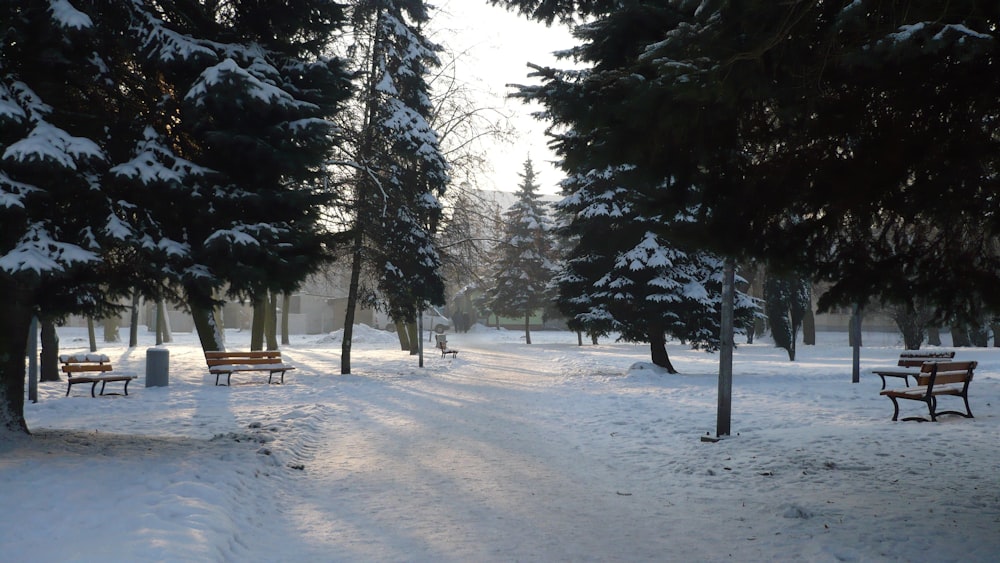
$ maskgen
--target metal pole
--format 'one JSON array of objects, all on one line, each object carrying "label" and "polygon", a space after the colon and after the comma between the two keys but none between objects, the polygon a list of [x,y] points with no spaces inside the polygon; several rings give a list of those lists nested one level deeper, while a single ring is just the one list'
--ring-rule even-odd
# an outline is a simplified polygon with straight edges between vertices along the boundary
[{"label": "metal pole", "polygon": [[717,436],[728,436],[731,432],[731,411],[732,391],[734,331],[733,325],[735,294],[735,262],[731,259],[726,259],[724,264],[721,309],[719,382],[718,390]]},{"label": "metal pole", "polygon": [[852,383],[860,383],[860,355],[861,333],[861,327],[860,308],[858,304],[854,304],[852,308],[851,324],[850,325],[853,353],[852,368]]}]

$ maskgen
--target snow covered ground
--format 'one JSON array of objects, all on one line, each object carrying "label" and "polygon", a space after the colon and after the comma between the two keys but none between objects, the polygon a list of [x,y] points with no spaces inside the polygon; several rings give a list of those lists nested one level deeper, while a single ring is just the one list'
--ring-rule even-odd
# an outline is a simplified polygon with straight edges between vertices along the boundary
[{"label": "snow covered ground", "polygon": [[[262,375],[235,375],[233,388],[212,386],[194,335],[179,334],[170,345],[170,386],[144,387],[145,354],[152,340],[135,349],[102,344],[118,372],[137,374],[129,395],[92,398],[82,384],[65,398],[65,383],[40,384],[40,401],[25,408],[34,437],[0,443],[0,560],[12,562],[117,561],[457,561],[998,561],[1000,554],[1000,349],[959,349],[957,357],[981,362],[970,392],[975,420],[947,416],[940,423],[891,422],[891,401],[878,396],[879,378],[863,372],[861,384],[851,384],[850,351],[844,334],[822,334],[819,346],[801,346],[796,363],[767,343],[741,346],[735,355],[732,437],[712,445],[699,438],[716,430],[717,356],[670,346],[671,357],[683,375],[670,376],[651,368],[646,347],[611,343],[579,347],[570,332],[537,332],[526,346],[520,333],[481,328],[467,334],[449,334],[449,344],[462,351],[454,361],[429,353],[422,369],[384,333],[358,328],[352,375],[338,376],[340,343],[336,335],[294,337],[282,352],[296,367],[283,386],[262,384]],[[902,346],[893,335],[865,334],[862,369],[893,364]],[[84,351],[86,343],[82,330],[61,331],[62,352]],[[247,333],[229,332],[229,349],[246,349]],[[921,404],[912,401],[905,413],[922,413]]]}]

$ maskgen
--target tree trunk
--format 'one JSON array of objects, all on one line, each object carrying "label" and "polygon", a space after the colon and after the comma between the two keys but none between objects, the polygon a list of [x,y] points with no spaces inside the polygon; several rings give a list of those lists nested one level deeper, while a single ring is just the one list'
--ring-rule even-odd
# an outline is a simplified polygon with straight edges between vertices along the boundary
[{"label": "tree trunk", "polygon": [[951,331],[953,346],[958,347],[971,347],[971,341],[968,330],[960,326],[958,327],[952,327]]},{"label": "tree trunk", "polygon": [[266,294],[263,298],[259,295],[255,295],[252,304],[252,314],[250,347],[251,351],[261,351],[264,347],[264,336],[267,323],[267,312],[268,310]]},{"label": "tree trunk", "polygon": [[59,340],[55,324],[53,320],[49,318],[42,318],[40,321],[41,344],[40,363],[40,381],[60,381],[60,368],[58,359],[59,353]]},{"label": "tree trunk", "polygon": [[663,331],[651,330],[649,335],[651,358],[652,363],[658,366],[665,368],[670,374],[674,374],[678,373],[671,363],[666,348],[666,339]]},{"label": "tree trunk", "polygon": [[0,430],[25,434],[29,433],[24,416],[24,405],[26,370],[25,353],[33,312],[33,301],[31,293],[16,284],[5,282],[0,284],[0,311],[4,312],[0,316]]},{"label": "tree trunk", "polygon": [[199,338],[203,351],[225,351],[225,345],[221,327],[218,321],[214,308],[204,308],[193,304],[189,304],[195,328]]},{"label": "tree trunk", "polygon": [[1000,323],[991,323],[990,328],[992,332],[993,338],[993,347],[1000,347]]},{"label": "tree trunk", "polygon": [[361,224],[355,225],[356,232],[354,236],[352,266],[347,298],[342,342],[341,363],[341,374],[351,374],[351,350],[355,310],[359,297],[360,276],[362,265],[363,235]]},{"label": "tree trunk", "polygon": [[164,343],[163,332],[163,318],[164,312],[162,306],[162,301],[157,300],[156,304],[153,323],[155,328],[155,345],[159,346]]},{"label": "tree trunk", "polygon": [[166,303],[162,299],[157,302],[157,345],[172,342],[172,334],[168,315],[166,309]]},{"label": "tree trunk", "polygon": [[38,337],[38,322],[37,317],[33,317],[29,327],[26,350],[26,356],[28,360],[28,400],[33,403],[38,403],[38,398],[37,394],[39,378],[38,360],[39,356]]},{"label": "tree trunk", "polygon": [[597,346],[598,344],[598,334],[595,332],[590,333],[590,334],[592,345]]},{"label": "tree trunk", "polygon": [[269,291],[267,294],[267,313],[265,326],[266,332],[267,350],[278,350],[277,331],[278,295]]},{"label": "tree trunk", "polygon": [[530,312],[525,312],[524,322],[525,336],[526,344],[531,345],[530,324]]},{"label": "tree trunk", "polygon": [[808,345],[816,345],[816,330],[815,315],[811,306],[806,310],[802,325],[803,337],[803,344]]},{"label": "tree trunk", "polygon": [[939,327],[927,327],[927,340],[929,345],[934,346],[941,346],[940,329]]},{"label": "tree trunk", "polygon": [[919,350],[924,340],[924,328],[917,314],[910,314],[905,311],[899,311],[894,315],[896,324],[902,335],[904,340],[904,348],[907,350]]},{"label": "tree trunk", "polygon": [[408,351],[411,349],[410,340],[410,336],[404,323],[393,321],[399,341],[401,351]]},{"label": "tree trunk", "polygon": [[102,320],[103,332],[103,339],[105,343],[116,343],[121,342],[120,327],[120,320],[117,314]]},{"label": "tree trunk", "polygon": [[989,333],[985,324],[978,324],[970,327],[969,332],[971,343],[977,347],[988,347]]},{"label": "tree trunk", "polygon": [[[787,339],[781,347],[785,348],[788,355],[789,361],[795,361],[796,353],[797,331],[797,327],[790,318],[789,320],[789,326],[790,332],[786,334]],[[777,343],[777,336],[774,337]]]},{"label": "tree trunk", "polygon": [[93,320],[90,316],[87,319],[87,326],[89,345],[89,349],[92,354],[98,351],[96,339],[95,325]]},{"label": "tree trunk", "polygon": [[409,349],[410,355],[419,355],[420,340],[420,336],[416,322],[415,322],[405,324],[405,330],[408,334],[410,347]]},{"label": "tree trunk", "polygon": [[135,348],[138,344],[138,333],[139,311],[140,297],[138,292],[134,292],[132,298],[132,304],[130,312],[129,343],[129,348]]},{"label": "tree trunk", "polygon": [[583,335],[582,331],[576,331],[576,332],[578,339],[578,346],[583,346]]},{"label": "tree trunk", "polygon": [[286,345],[290,344],[289,331],[289,320],[290,298],[291,297],[287,292],[282,294],[281,326],[281,344]]},{"label": "tree trunk", "polygon": [[756,335],[763,335],[767,332],[767,327],[765,318],[754,314],[753,325],[753,333]]}]

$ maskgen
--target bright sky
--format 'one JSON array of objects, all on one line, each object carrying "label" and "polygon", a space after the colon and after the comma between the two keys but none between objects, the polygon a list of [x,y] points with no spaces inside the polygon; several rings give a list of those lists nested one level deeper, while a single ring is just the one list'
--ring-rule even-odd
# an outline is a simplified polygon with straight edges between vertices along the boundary
[{"label": "bright sky", "polygon": [[566,28],[556,25],[548,27],[497,7],[489,6],[485,0],[439,0],[433,4],[439,9],[433,15],[434,26],[442,31],[440,37],[433,38],[457,52],[468,51],[458,62],[459,76],[479,86],[487,95],[484,104],[503,107],[516,115],[514,122],[520,138],[514,145],[501,145],[490,149],[494,167],[493,188],[506,191],[515,191],[520,181],[519,175],[527,157],[532,159],[542,194],[558,193],[558,183],[564,176],[552,163],[556,156],[547,148],[544,133],[545,125],[529,116],[538,106],[531,107],[517,100],[505,99],[511,91],[506,84],[530,84],[528,62],[545,66],[568,66],[568,62],[556,60],[552,52],[569,48],[574,42]]}]

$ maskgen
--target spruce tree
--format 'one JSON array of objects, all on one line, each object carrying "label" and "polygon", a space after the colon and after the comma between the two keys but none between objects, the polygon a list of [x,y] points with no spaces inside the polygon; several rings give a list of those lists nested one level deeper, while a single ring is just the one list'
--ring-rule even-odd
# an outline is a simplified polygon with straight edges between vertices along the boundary
[{"label": "spruce tree", "polygon": [[530,317],[546,306],[551,299],[547,289],[555,274],[556,263],[551,220],[548,216],[537,192],[539,187],[530,157],[524,164],[516,202],[509,207],[504,214],[504,229],[499,260],[495,265],[494,286],[489,293],[490,308],[495,314],[523,319],[526,344],[531,344],[530,327]]},{"label": "spruce tree", "polygon": [[0,429],[27,431],[23,413],[26,344],[31,317],[56,318],[73,313],[99,316],[114,309],[114,299],[131,283],[127,272],[119,271],[111,258],[130,232],[116,214],[118,202],[101,189],[110,158],[108,133],[120,119],[116,110],[126,108],[114,64],[106,55],[115,51],[117,38],[101,34],[101,27],[121,20],[122,11],[111,5],[98,16],[96,10],[86,13],[67,4],[56,7],[36,2],[5,2],[0,9],[0,21],[5,22],[0,35],[0,261],[0,375]]},{"label": "spruce tree", "polygon": [[[267,3],[240,4],[233,10],[223,6],[194,4],[170,5],[161,19],[148,14],[135,25],[138,42],[143,48],[143,72],[160,77],[161,86],[144,143],[156,143],[157,167],[183,167],[187,174],[170,176],[174,188],[165,193],[143,176],[131,176],[147,196],[148,221],[160,231],[161,245],[174,251],[165,257],[171,280],[183,288],[184,298],[192,311],[204,348],[221,349],[220,328],[211,313],[223,291],[232,297],[260,302],[272,291],[290,291],[329,257],[321,210],[333,202],[331,194],[322,190],[322,167],[335,140],[331,119],[350,89],[340,62],[326,53],[343,18],[342,8],[330,2],[301,0],[294,9],[276,10]],[[136,155],[144,154],[144,147],[136,146]]]},{"label": "spruce tree", "polygon": [[1000,279],[1000,255],[993,244],[998,227],[987,212],[996,189],[997,139],[991,126],[1000,108],[995,68],[1000,7],[976,2],[951,2],[946,5],[884,2],[818,3],[642,1],[510,0],[498,2],[544,20],[581,15],[589,20],[574,31],[582,43],[570,52],[588,65],[583,71],[538,70],[545,84],[521,93],[546,105],[546,116],[572,133],[555,137],[567,162],[604,153],[605,165],[632,164],[651,180],[672,178],[658,203],[666,215],[697,209],[696,221],[676,225],[678,233],[702,246],[738,258],[754,256],[834,283],[819,307],[865,301],[870,297],[901,303],[916,295],[949,312],[971,318],[980,302],[996,309],[1000,298],[992,289]]},{"label": "spruce tree", "polygon": [[790,361],[794,361],[796,357],[796,344],[799,332],[808,309],[811,303],[808,281],[794,275],[770,275],[765,282],[764,289],[764,306],[773,340],[776,346],[786,350]]},{"label": "spruce tree", "polygon": [[[624,341],[649,343],[652,363],[675,373],[665,347],[667,337],[676,338],[700,349],[715,350],[719,347],[722,260],[707,253],[683,249],[670,241],[669,220],[647,212],[651,205],[642,196],[641,184],[629,184],[632,166],[600,171],[590,171],[572,176],[563,183],[566,196],[558,205],[561,214],[566,217],[564,230],[577,238],[560,277],[559,302],[564,312],[583,326],[595,330],[612,327]],[[745,326],[755,307],[750,298],[739,292],[736,317],[737,325]]]},{"label": "spruce tree", "polygon": [[[210,306],[224,284],[234,296],[250,296],[267,288],[290,288],[325,256],[317,208],[330,200],[315,186],[321,163],[334,140],[328,118],[349,90],[337,60],[325,55],[325,48],[341,17],[340,6],[320,0],[301,0],[290,10],[276,10],[268,2],[221,7],[216,5],[102,1],[71,3],[6,2],[0,10],[3,43],[0,52],[0,202],[0,299],[6,303],[0,343],[6,361],[0,367],[0,426],[23,430],[24,343],[32,314],[54,319],[72,312],[97,317],[118,309],[117,299],[136,289],[155,298],[170,295],[174,286],[184,287],[193,307]],[[220,346],[215,336],[203,339],[207,348]]]},{"label": "spruce tree", "polygon": [[[351,18],[355,40],[351,49],[356,63],[360,94],[352,125],[354,146],[347,148],[354,175],[353,261],[341,367],[342,373],[350,373],[350,348],[354,305],[361,300],[361,269],[367,269],[391,318],[400,323],[415,323],[419,311],[429,304],[444,304],[444,282],[440,272],[441,260],[433,236],[439,225],[442,208],[439,200],[449,182],[448,167],[440,149],[437,135],[430,123],[432,111],[427,80],[430,70],[437,66],[440,47],[424,36],[423,27],[430,16],[430,7],[421,0],[360,0],[353,5]],[[412,352],[420,342],[410,338]]]}]

